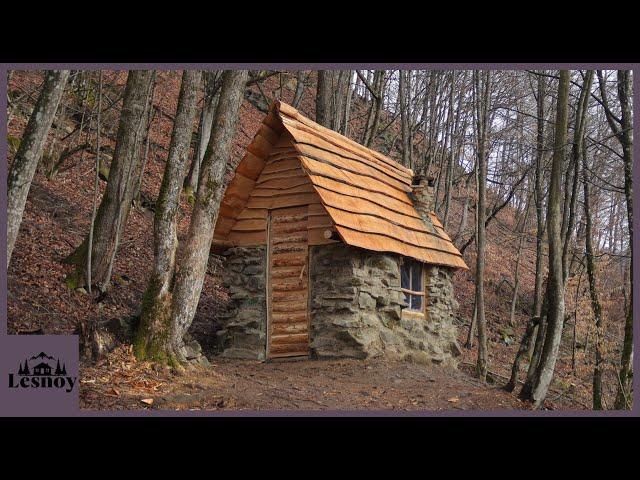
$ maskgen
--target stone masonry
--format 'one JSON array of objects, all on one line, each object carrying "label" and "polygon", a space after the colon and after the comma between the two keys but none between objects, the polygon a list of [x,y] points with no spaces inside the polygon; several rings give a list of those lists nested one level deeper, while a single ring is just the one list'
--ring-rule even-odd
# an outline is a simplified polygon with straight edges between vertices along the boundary
[{"label": "stone masonry", "polygon": [[224,285],[229,291],[230,299],[226,309],[217,315],[217,320],[221,329],[217,332],[218,338],[218,348],[222,355],[228,357],[263,360],[266,355],[266,325],[267,319],[266,296],[266,246],[260,247],[245,248],[239,247],[229,249],[223,254],[226,258],[224,268],[222,272]]},{"label": "stone masonry", "polygon": [[332,245],[311,248],[310,272],[311,276],[311,343],[312,354],[318,357],[348,357],[365,358],[383,355],[391,358],[426,363],[434,363],[455,366],[460,349],[456,341],[456,331],[453,320],[458,305],[453,295],[452,275],[449,269],[435,266],[427,266],[427,317],[403,313],[404,297],[400,290],[400,259],[397,255],[372,252],[341,244]]},{"label": "stone masonry", "polygon": [[[456,331],[453,321],[458,305],[453,294],[452,273],[449,268],[427,265],[426,292],[426,317],[403,313],[404,297],[400,289],[400,256],[374,252],[337,243],[310,248],[310,312],[311,318],[310,343],[312,355],[317,358],[334,358],[341,357],[364,358],[382,356],[394,359],[455,366],[460,350],[456,340]],[[222,282],[230,291],[230,300],[225,311],[217,315],[220,329],[217,333],[220,353],[227,357],[263,360],[266,354],[266,247],[242,248],[228,249],[224,254],[226,259]]]}]

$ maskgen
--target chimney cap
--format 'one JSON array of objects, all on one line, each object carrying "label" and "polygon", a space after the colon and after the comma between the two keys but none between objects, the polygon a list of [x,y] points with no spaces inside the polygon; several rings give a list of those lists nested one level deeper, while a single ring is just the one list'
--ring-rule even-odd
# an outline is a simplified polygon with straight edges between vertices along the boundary
[{"label": "chimney cap", "polygon": [[413,175],[412,184],[414,186],[418,186],[425,180],[427,181],[426,182],[429,187],[433,187],[435,179],[433,175],[430,174],[418,173]]}]

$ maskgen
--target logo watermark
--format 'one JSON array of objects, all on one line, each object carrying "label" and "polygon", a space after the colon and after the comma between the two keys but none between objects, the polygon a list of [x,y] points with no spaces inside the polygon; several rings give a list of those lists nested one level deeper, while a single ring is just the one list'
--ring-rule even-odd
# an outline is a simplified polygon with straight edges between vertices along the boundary
[{"label": "logo watermark", "polygon": [[[13,373],[9,373],[9,388],[62,389],[66,392],[71,392],[76,384],[77,376],[71,376],[67,374],[66,365],[63,360],[62,365],[60,359],[49,355],[43,351],[38,354],[24,360],[20,365],[17,374]],[[55,361],[55,367],[52,366]]]},{"label": "logo watermark", "polygon": [[0,363],[2,370],[0,374],[0,415],[9,416],[45,416],[72,415],[78,413],[79,390],[80,386],[78,369],[79,363],[78,337],[74,335],[0,335]]}]

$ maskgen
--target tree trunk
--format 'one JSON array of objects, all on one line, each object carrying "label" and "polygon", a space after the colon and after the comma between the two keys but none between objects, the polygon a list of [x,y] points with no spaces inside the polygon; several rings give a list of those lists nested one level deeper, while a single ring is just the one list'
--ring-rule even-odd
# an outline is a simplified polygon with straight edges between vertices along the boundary
[{"label": "tree trunk", "polygon": [[46,140],[65,88],[69,75],[69,70],[52,70],[46,72],[42,90],[31,114],[12,164],[8,174],[7,197],[7,269],[10,262],[12,253],[18,234],[29,190],[38,164],[41,158]]},{"label": "tree trunk", "polygon": [[401,123],[402,153],[401,163],[408,168],[412,168],[412,145],[410,121],[410,88],[411,90],[410,79],[411,71],[399,70],[399,100]]},{"label": "tree trunk", "polygon": [[136,183],[136,185],[133,196],[133,204],[137,207],[139,207],[141,202],[140,198],[140,194],[145,171],[148,160],[150,143],[151,132],[155,113],[153,106],[155,86],[156,86],[156,72],[154,72],[151,89],[151,92],[148,99],[149,103],[147,114],[148,116],[146,124],[146,130],[144,142],[144,152],[142,156],[142,163]]},{"label": "tree trunk", "polygon": [[353,70],[348,70],[348,77],[346,81],[346,95],[344,111],[342,122],[342,128],[340,133],[345,136],[348,136],[349,132],[349,124],[351,108],[352,97],[353,93],[353,88],[351,84],[351,80],[353,75]]},{"label": "tree trunk", "polygon": [[[571,154],[573,173],[573,179],[570,198],[568,202],[568,213],[563,223],[563,253],[562,257],[563,269],[563,280],[565,284],[569,275],[570,266],[569,257],[571,241],[574,230],[576,205],[577,204],[580,160],[585,133],[586,113],[588,108],[594,70],[588,70],[585,79],[584,83],[581,89],[575,116],[575,123]],[[569,192],[567,187],[565,197],[569,199]],[[568,188],[568,180],[566,184]],[[569,176],[567,173],[567,180]]]},{"label": "tree trunk", "polygon": [[515,324],[515,314],[517,302],[520,280],[520,275],[519,275],[521,260],[523,244],[526,232],[529,214],[529,202],[528,200],[525,209],[524,218],[520,232],[520,238],[518,244],[515,268],[514,273],[514,283],[511,302],[509,325],[513,327]]},{"label": "tree trunk", "polygon": [[491,82],[491,71],[482,72],[483,80],[480,79],[481,73],[476,70],[475,77],[476,130],[477,148],[478,176],[477,233],[476,280],[476,300],[478,343],[477,370],[480,380],[486,381],[488,366],[486,323],[484,307],[484,272],[485,266],[486,232],[485,218],[486,206],[487,155],[487,130],[489,126],[489,121]]},{"label": "tree trunk", "polygon": [[524,400],[532,400],[532,392],[538,369],[546,335],[548,323],[547,320],[547,297],[545,288],[545,294],[542,301],[541,308],[541,315],[534,328],[535,341],[530,346],[529,352],[530,363],[525,380],[525,382],[520,392],[519,397]]},{"label": "tree trunk", "polygon": [[362,143],[365,147],[370,147],[377,136],[379,123],[380,114],[382,103],[382,94],[385,78],[385,70],[376,70],[374,74],[371,95],[371,104],[368,112],[366,125],[363,136]]},{"label": "tree trunk", "polygon": [[[445,208],[442,222],[445,231],[448,225],[449,214],[452,194],[455,159],[459,158],[462,146],[462,142],[459,137],[460,137],[459,129],[461,112],[462,112],[461,101],[464,94],[464,87],[461,87],[458,92],[457,99],[457,108],[455,108],[455,121],[451,123],[451,129],[450,136],[451,140],[447,173],[447,179],[445,193]],[[453,115],[454,109],[454,98],[453,93],[455,76],[452,74],[451,82],[452,82],[451,90],[449,115]],[[456,147],[454,149],[454,138]],[[464,126],[462,130],[464,131]]]},{"label": "tree trunk", "polygon": [[629,248],[631,260],[630,265],[630,299],[625,324],[625,332],[619,377],[619,386],[615,403],[615,409],[631,409],[632,395],[632,369],[633,347],[633,157],[632,85],[631,70],[619,70],[618,75],[618,94],[621,107],[621,128],[617,137],[621,143],[623,150],[625,181],[624,188],[627,207],[627,215],[629,235]]},{"label": "tree trunk", "polygon": [[525,383],[519,396],[525,399],[530,399],[531,391],[546,329],[546,315],[542,315],[543,307],[542,294],[544,277],[543,266],[543,243],[545,231],[543,182],[544,178],[544,132],[546,84],[544,76],[540,73],[537,77],[537,123],[534,191],[534,199],[536,210],[536,255],[533,310],[533,317],[538,319],[534,325],[532,335],[536,340],[530,344],[528,355],[530,360]]},{"label": "tree trunk", "polygon": [[337,73],[336,83],[333,87],[332,117],[331,128],[337,132],[340,132],[342,128],[342,121],[344,117],[344,108],[346,97],[346,92],[345,83],[348,82],[348,74],[351,72],[347,70],[342,70]]},{"label": "tree trunk", "polygon": [[296,75],[296,88],[292,102],[292,106],[295,108],[298,108],[303,96],[305,84],[306,76],[304,70],[299,70]]},{"label": "tree trunk", "polygon": [[[147,113],[153,78],[153,70],[131,70],[128,75],[118,129],[114,154],[110,169],[107,187],[96,215],[92,251],[92,279],[104,292],[108,287],[110,279],[108,274],[117,250],[128,216],[141,163],[140,152],[148,117]],[[68,280],[68,285],[73,288],[84,285],[88,242],[88,234],[81,245],[65,260],[76,265],[76,272]]]},{"label": "tree trunk", "polygon": [[178,244],[177,235],[177,216],[183,177],[190,145],[196,109],[196,96],[202,73],[196,70],[184,70],[169,152],[157,203],[154,221],[154,265],[146,291],[143,298],[140,324],[134,345],[136,357],[140,359],[152,359],[158,362],[172,364],[176,363],[171,341],[171,283],[175,268],[175,257]]},{"label": "tree trunk", "polygon": [[331,90],[333,71],[319,70],[317,74],[316,115],[316,122],[328,128],[331,128],[331,121],[332,117],[331,112],[331,100],[332,94]]},{"label": "tree trunk", "polygon": [[564,164],[565,147],[567,132],[568,95],[569,85],[569,71],[561,70],[560,75],[557,104],[557,112],[555,126],[555,140],[547,212],[547,225],[549,249],[549,276],[547,292],[548,298],[548,325],[539,365],[533,387],[532,394],[534,407],[539,408],[546,397],[553,375],[558,354],[564,322],[564,284],[562,258],[563,253],[561,233],[561,220],[562,214],[560,210],[561,194],[561,178]]},{"label": "tree trunk", "polygon": [[539,318],[534,317],[530,319],[528,323],[513,364],[510,378],[505,388],[507,391],[512,392],[517,385],[521,359],[528,350],[536,328],[539,322]]},{"label": "tree trunk", "polygon": [[[214,126],[206,153],[202,165],[197,196],[190,223],[189,230],[179,268],[175,275],[171,309],[172,323],[172,343],[174,351],[178,353],[182,344],[183,337],[193,320],[204,281],[214,229],[223,192],[225,171],[230,155],[248,74],[247,70],[230,70],[224,72]],[[177,359],[184,361],[180,353]]]},{"label": "tree trunk", "polygon": [[200,166],[208,144],[212,128],[213,121],[217,104],[220,79],[220,71],[205,72],[205,96],[199,123],[197,145],[188,175],[185,181],[185,192],[189,201],[195,198],[200,170]]},{"label": "tree trunk", "polygon": [[465,343],[466,348],[471,349],[473,346],[473,341],[474,335],[477,329],[476,327],[477,315],[477,306],[474,300],[474,307],[472,317],[467,336],[466,345]]},{"label": "tree trunk", "polygon": [[596,329],[596,356],[593,377],[593,410],[602,410],[602,377],[604,364],[604,360],[602,352],[602,309],[599,301],[596,280],[592,231],[592,221],[590,195],[590,187],[588,175],[589,169],[586,155],[582,155],[582,168],[584,199],[584,210],[586,226],[585,235],[585,253],[591,305],[594,316]]},{"label": "tree trunk", "polygon": [[619,119],[610,111],[606,87],[601,71],[597,71],[602,104],[608,122],[612,132],[622,147],[624,166],[624,189],[627,208],[627,219],[629,234],[629,248],[631,259],[629,271],[630,287],[630,298],[625,323],[625,332],[618,379],[618,389],[615,402],[615,409],[631,409],[631,403],[633,340],[633,157],[632,81],[630,70],[618,70],[617,75],[618,84],[617,88],[621,114]]},{"label": "tree trunk", "polygon": [[[98,98],[96,128],[96,148],[95,163],[94,186],[94,190],[92,206],[92,214],[90,222],[90,227],[88,237],[88,241],[86,271],[87,292],[92,293],[91,284],[92,286],[91,271],[92,260],[91,253],[93,243],[93,235],[98,205],[99,189],[100,167],[101,161],[100,156],[101,148],[100,144],[101,138],[101,117],[102,105],[103,83],[103,71],[100,69],[98,84]],[[86,344],[89,345],[89,337],[85,336]],[[88,333],[88,328],[83,330]]]}]

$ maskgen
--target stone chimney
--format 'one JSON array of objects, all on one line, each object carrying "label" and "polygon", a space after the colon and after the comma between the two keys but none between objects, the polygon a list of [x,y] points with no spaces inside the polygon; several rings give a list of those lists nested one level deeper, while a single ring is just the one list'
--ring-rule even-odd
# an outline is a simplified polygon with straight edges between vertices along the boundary
[{"label": "stone chimney", "polygon": [[433,212],[435,207],[435,189],[433,177],[430,177],[423,174],[417,174],[413,176],[412,187],[412,200],[415,208],[422,218],[430,223],[428,213]]}]

